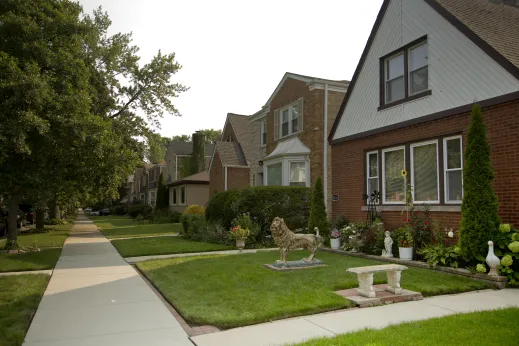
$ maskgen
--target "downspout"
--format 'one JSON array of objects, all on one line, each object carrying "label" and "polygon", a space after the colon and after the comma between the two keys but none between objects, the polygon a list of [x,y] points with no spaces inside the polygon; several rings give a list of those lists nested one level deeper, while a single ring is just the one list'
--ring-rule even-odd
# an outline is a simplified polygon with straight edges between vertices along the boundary
[{"label": "downspout", "polygon": [[227,191],[228,184],[227,179],[227,172],[228,174],[227,169],[229,167],[225,166],[224,169],[224,191]]},{"label": "downspout", "polygon": [[328,157],[327,159],[328,153],[327,133],[328,127],[328,84],[324,84],[324,108],[323,141],[323,183],[324,197],[325,207],[328,212]]}]

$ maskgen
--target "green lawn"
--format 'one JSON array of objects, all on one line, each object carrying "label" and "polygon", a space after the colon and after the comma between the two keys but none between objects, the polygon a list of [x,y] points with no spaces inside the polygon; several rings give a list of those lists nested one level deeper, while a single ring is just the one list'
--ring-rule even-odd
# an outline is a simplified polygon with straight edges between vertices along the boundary
[{"label": "green lawn", "polygon": [[[188,322],[203,325],[207,324],[225,328],[236,327],[290,317],[350,307],[351,303],[343,297],[336,295],[334,291],[358,286],[356,275],[346,272],[346,268],[379,264],[383,263],[360,258],[320,252],[317,257],[327,263],[328,267],[315,268],[285,272],[278,272],[265,268],[263,264],[272,263],[279,258],[279,252],[267,252],[263,253],[222,256],[211,256],[165,259],[142,262],[136,265],[144,273]],[[402,287],[421,292],[426,296],[460,292],[488,288],[486,284],[463,277],[420,268],[410,268],[402,273]],[[290,260],[300,259],[308,253],[302,251],[289,253]],[[385,273],[375,274],[375,283],[386,283]]]},{"label": "green lawn", "polygon": [[50,276],[46,275],[21,275],[17,276],[12,276],[0,277],[0,345],[7,346],[22,345],[26,333],[33,315],[37,308],[49,280]]},{"label": "green lawn", "polygon": [[93,216],[89,218],[100,228],[102,233],[109,239],[113,239],[131,237],[151,236],[178,233],[180,232],[182,227],[180,223],[152,224],[147,223],[141,224],[126,216],[113,216],[101,217]]},{"label": "green lawn", "polygon": [[462,314],[416,322],[406,323],[389,327],[379,330],[367,330],[343,335],[333,338],[325,338],[313,340],[299,345],[304,346],[385,346],[413,346],[417,345],[424,346],[451,345],[462,346],[519,345],[519,330],[518,326],[519,308],[510,308],[508,309]]},{"label": "green lawn", "polygon": [[217,251],[233,249],[236,248],[225,245],[201,242],[187,240],[181,237],[157,237],[155,238],[125,239],[123,240],[113,240],[112,243],[123,257],[125,257],[171,254]]},{"label": "green lawn", "polygon": [[39,252],[31,252],[20,254],[0,254],[0,272],[28,271],[35,270],[40,270],[53,269],[58,260],[61,253],[62,248],[58,248],[54,249],[46,249]]},{"label": "green lawn", "polygon": [[[21,247],[31,247],[36,246],[42,249],[54,247],[62,247],[67,237],[70,232],[72,225],[68,225],[54,226],[45,226],[48,232],[42,233],[30,233],[24,232],[18,235],[17,239],[18,243]],[[6,239],[2,239],[0,242],[0,248],[5,248]]]}]

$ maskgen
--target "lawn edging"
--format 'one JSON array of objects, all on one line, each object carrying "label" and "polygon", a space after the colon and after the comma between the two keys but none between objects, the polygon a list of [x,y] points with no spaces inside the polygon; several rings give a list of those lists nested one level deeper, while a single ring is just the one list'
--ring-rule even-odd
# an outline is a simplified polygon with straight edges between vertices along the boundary
[{"label": "lawn edging", "polygon": [[128,264],[136,264],[136,263],[150,260],[167,259],[171,258],[188,257],[202,256],[217,255],[233,255],[248,254],[252,254],[260,252],[265,252],[278,251],[278,248],[267,248],[263,249],[246,249],[241,251],[237,250],[233,250],[211,251],[205,252],[183,253],[179,253],[159,255],[152,255],[138,256],[124,257]]},{"label": "lawn edging", "polygon": [[432,270],[444,272],[460,276],[469,277],[475,280],[487,283],[499,289],[503,289],[507,287],[507,276],[491,276],[483,274],[473,273],[465,269],[440,266],[436,266],[436,268],[430,267],[427,263],[411,260],[402,260],[398,258],[390,258],[362,253],[357,252],[357,253],[340,250],[336,250],[327,248],[321,248],[320,251],[329,252],[347,256],[357,257],[392,263],[400,264],[415,267]]}]

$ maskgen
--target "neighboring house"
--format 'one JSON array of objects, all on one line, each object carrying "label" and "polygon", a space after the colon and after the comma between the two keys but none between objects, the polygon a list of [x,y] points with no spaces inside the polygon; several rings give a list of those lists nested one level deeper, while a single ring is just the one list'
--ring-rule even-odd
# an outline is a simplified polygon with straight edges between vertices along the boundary
[{"label": "neighboring house", "polygon": [[141,195],[141,178],[145,171],[144,167],[137,167],[134,172],[133,177],[133,181],[131,189],[131,202],[142,201],[144,201],[145,197],[144,195]]},{"label": "neighboring house", "polygon": [[161,163],[152,165],[146,172],[147,178],[147,187],[146,198],[145,203],[154,206],[156,201],[158,186],[160,175],[166,167],[166,162],[164,161]]},{"label": "neighboring house", "polygon": [[168,184],[169,194],[169,205],[171,211],[179,212],[183,213],[187,206],[195,204],[205,206],[209,199],[209,172],[202,172],[184,178]]},{"label": "neighboring house", "polygon": [[[167,166],[164,175],[164,179],[165,183],[174,182],[183,178],[188,164],[189,166],[193,150],[193,142],[171,142],[168,146],[166,154],[166,160]],[[208,170],[211,158],[214,148],[214,144],[205,144],[205,157],[206,155],[205,169]]]},{"label": "neighboring house", "polygon": [[250,169],[247,159],[250,153],[250,133],[249,128],[250,124],[250,120],[248,116],[229,113],[222,133],[221,141],[216,142],[209,169],[210,179],[209,187],[211,196],[217,193],[231,189],[242,188],[250,186]]},{"label": "neighboring house", "polygon": [[412,184],[415,205],[429,203],[434,218],[441,221],[445,227],[458,227],[463,193],[463,156],[472,105],[476,102],[482,107],[495,173],[494,187],[499,199],[502,220],[519,226],[519,195],[516,188],[519,178],[519,161],[517,157],[519,120],[519,7],[508,5],[515,2],[492,0],[385,0],[382,7],[329,137],[332,148],[333,194],[338,196],[333,204],[333,216],[344,215],[348,220],[359,221],[366,219],[367,203],[361,196],[380,190],[380,200],[377,207],[385,223],[392,227],[401,226],[404,196],[404,186],[401,170],[406,169]]}]

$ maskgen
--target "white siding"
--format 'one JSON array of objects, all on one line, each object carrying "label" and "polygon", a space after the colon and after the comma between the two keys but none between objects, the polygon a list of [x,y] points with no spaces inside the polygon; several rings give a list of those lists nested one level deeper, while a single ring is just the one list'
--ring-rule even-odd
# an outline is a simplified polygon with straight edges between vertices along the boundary
[{"label": "white siding", "polygon": [[[510,74],[426,3],[422,0],[392,0],[371,47],[333,139],[345,137],[445,110],[513,92],[519,90],[519,81]],[[429,85],[432,95],[384,110],[379,112],[379,58],[425,35],[428,35],[429,55]]]}]

